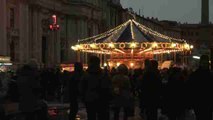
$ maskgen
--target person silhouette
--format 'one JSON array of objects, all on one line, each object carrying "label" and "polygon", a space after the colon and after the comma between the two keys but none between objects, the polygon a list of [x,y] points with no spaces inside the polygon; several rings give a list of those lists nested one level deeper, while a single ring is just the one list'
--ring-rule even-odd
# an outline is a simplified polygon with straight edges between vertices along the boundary
[{"label": "person silhouette", "polygon": [[5,115],[5,111],[3,106],[2,105],[1,103],[0,105],[0,119],[3,120],[4,120],[6,116]]},{"label": "person silhouette", "polygon": [[165,107],[167,110],[167,114],[169,118],[169,120],[173,120],[180,119],[184,116],[185,108],[185,88],[185,80],[183,72],[181,68],[177,67],[174,67],[170,69],[169,77],[168,78],[168,82],[166,86],[165,95],[164,97],[165,101]]},{"label": "person silhouette", "polygon": [[161,87],[162,86],[161,81],[160,73],[158,69],[158,65],[157,61],[153,60],[145,60],[145,69],[142,77],[141,84],[141,93],[140,93],[142,105],[144,107],[146,116],[147,116],[147,120],[157,120],[157,110],[159,106],[160,101]]},{"label": "person silhouette", "polygon": [[76,118],[76,117],[78,110],[78,105],[79,89],[79,84],[82,77],[84,73],[83,68],[83,64],[78,62],[77,61],[74,65],[74,70],[71,74],[71,76],[69,82],[69,89],[70,93],[69,91],[70,95],[69,97],[70,101],[70,109],[69,120],[75,120]]},{"label": "person silhouette", "polygon": [[208,55],[203,55],[200,57],[199,68],[191,74],[187,83],[188,95],[188,101],[192,108],[194,109],[196,117],[197,120],[212,120],[212,104],[213,100],[212,96],[213,86],[213,78],[211,73],[210,70],[209,58]]},{"label": "person silhouette", "polygon": [[110,77],[106,75],[100,67],[100,60],[99,58],[95,56],[91,56],[88,62],[88,67],[87,71],[83,76],[80,84],[81,88],[81,93],[83,97],[83,101],[84,101],[86,106],[87,116],[88,120],[109,120],[109,103],[110,99],[111,83]]},{"label": "person silhouette", "polygon": [[112,81],[113,91],[114,95],[113,104],[114,120],[119,120],[119,114],[122,107],[124,110],[124,115],[123,120],[127,120],[130,115],[130,109],[132,108],[133,100],[133,96],[131,92],[131,85],[130,80],[128,74],[128,69],[126,65],[124,64],[122,64],[118,66],[117,70],[117,74],[113,76]]},{"label": "person silhouette", "polygon": [[26,120],[34,120],[35,118],[36,110],[38,105],[39,97],[39,89],[40,87],[38,77],[38,71],[36,67],[30,64],[26,64],[28,65],[24,65],[18,72],[18,76],[17,83],[20,96],[20,100],[19,107],[20,111],[24,113],[25,115]]}]

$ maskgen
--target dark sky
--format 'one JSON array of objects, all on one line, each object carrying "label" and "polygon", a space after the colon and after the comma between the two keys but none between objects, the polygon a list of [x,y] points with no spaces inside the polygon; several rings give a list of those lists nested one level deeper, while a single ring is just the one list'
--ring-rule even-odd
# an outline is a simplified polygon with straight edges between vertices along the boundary
[{"label": "dark sky", "polygon": [[[139,13],[139,9],[141,9],[141,14],[142,14],[146,17],[158,17],[158,19],[163,20],[170,20],[179,21],[183,23],[185,22],[192,23],[199,23],[201,20],[201,0],[120,0],[124,8],[127,8],[132,7],[135,12]],[[213,0],[209,0],[210,14],[210,21],[213,22]]]}]

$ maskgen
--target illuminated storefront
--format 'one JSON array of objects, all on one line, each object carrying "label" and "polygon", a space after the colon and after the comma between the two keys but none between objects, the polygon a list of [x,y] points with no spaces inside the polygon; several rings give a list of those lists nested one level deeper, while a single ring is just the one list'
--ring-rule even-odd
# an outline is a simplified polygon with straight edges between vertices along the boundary
[{"label": "illuminated storefront", "polygon": [[9,70],[12,66],[13,65],[10,60],[10,57],[2,56],[0,56],[0,72],[4,72]]}]

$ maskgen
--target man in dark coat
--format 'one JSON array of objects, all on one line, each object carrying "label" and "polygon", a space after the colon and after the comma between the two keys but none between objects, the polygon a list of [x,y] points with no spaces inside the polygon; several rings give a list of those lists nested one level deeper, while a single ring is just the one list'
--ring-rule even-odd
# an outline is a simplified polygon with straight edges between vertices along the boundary
[{"label": "man in dark coat", "polygon": [[158,65],[157,61],[153,60],[152,61],[146,60],[145,63],[145,69],[142,77],[141,86],[141,99],[142,104],[144,107],[146,112],[147,120],[157,120],[157,110],[159,106],[160,100],[161,83],[161,79],[160,74],[158,69]]},{"label": "man in dark coat", "polygon": [[189,99],[188,97],[189,103],[194,110],[196,115],[197,120],[212,120],[212,104],[213,98],[212,100],[213,82],[213,78],[209,68],[210,67],[209,62],[209,57],[206,55],[202,55],[200,59],[200,63],[199,67],[196,71],[191,74],[188,83],[188,93]]},{"label": "man in dark coat", "polygon": [[104,73],[100,67],[100,60],[99,58],[95,56],[91,56],[89,60],[88,65],[87,73],[83,76],[81,84],[81,92],[83,96],[83,99],[86,105],[87,114],[88,120],[109,120],[109,101],[111,86],[111,82],[108,75],[104,74]]}]

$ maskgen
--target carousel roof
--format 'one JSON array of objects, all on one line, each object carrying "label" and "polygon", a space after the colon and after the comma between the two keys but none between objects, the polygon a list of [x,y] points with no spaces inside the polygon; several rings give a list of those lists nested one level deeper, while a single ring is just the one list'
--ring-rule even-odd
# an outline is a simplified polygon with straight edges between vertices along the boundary
[{"label": "carousel roof", "polygon": [[185,50],[189,50],[193,48],[194,47],[187,44],[185,40],[173,38],[162,34],[155,31],[139,23],[134,20],[128,20],[128,21],[108,31],[98,35],[84,39],[78,40],[78,41],[77,45],[71,47],[73,50],[78,51],[93,53],[103,54],[124,53],[129,53],[129,50],[136,52],[141,54],[147,52],[152,52],[155,54],[171,52],[177,52]]},{"label": "carousel roof", "polygon": [[113,29],[101,34],[88,38],[80,40],[79,39],[79,44],[90,43],[108,43],[112,42],[114,43],[131,42],[136,42],[140,43],[145,42],[184,42],[184,40],[173,38],[159,33],[139,23],[134,20],[130,20],[125,23]]}]

